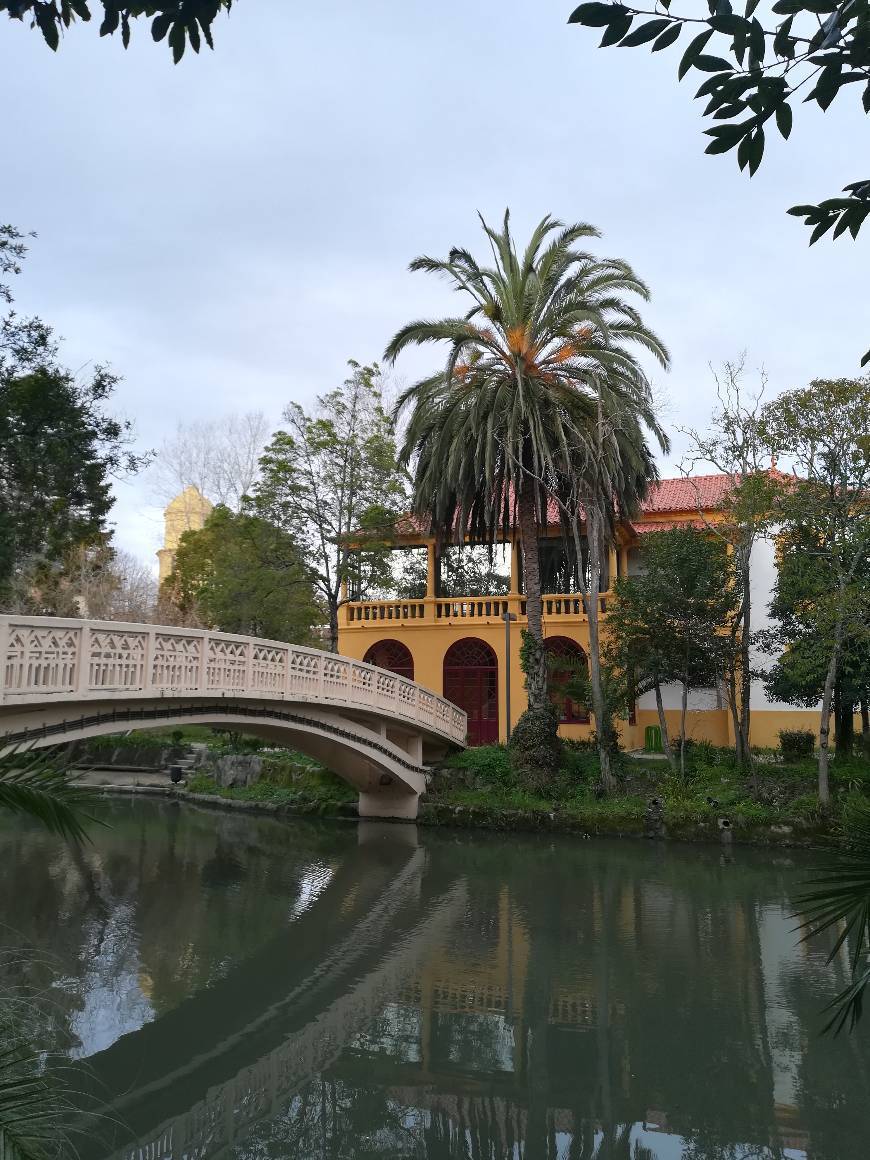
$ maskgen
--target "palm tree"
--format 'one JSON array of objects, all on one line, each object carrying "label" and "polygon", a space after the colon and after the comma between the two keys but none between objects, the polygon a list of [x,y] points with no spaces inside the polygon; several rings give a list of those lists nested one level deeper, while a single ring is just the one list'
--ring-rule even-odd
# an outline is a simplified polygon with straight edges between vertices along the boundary
[{"label": "palm tree", "polygon": [[529,712],[539,717],[547,711],[547,674],[543,640],[538,536],[547,523],[548,502],[559,491],[585,495],[594,525],[589,541],[604,542],[616,511],[631,511],[656,472],[643,435],[648,427],[665,447],[666,441],[653,417],[649,383],[635,353],[643,349],[666,367],[668,352],[623,296],[631,293],[646,301],[649,290],[622,259],[597,258],[577,245],[599,234],[585,222],[566,226],[547,215],[536,227],[522,255],[516,250],[507,212],[498,233],[480,218],[492,252],[492,266],[480,265],[467,249],[453,249],[446,260],[420,257],[409,268],[443,275],[469,302],[465,315],[410,323],[395,334],[384,355],[391,364],[406,346],[443,342],[448,348],[444,368],[407,389],[398,400],[396,412],[411,411],[401,456],[405,466],[415,458],[413,506],[440,534],[492,544],[516,528],[521,549],[528,623],[526,666]]}]

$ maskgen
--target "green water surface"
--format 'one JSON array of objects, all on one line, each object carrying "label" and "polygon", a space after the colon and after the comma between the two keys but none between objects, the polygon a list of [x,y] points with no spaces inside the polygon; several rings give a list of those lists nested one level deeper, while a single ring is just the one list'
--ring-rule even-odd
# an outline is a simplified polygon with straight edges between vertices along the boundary
[{"label": "green water surface", "polygon": [[427,830],[401,825],[283,822],[156,801],[117,801],[102,806],[91,846],[73,850],[34,827],[5,821],[0,829],[0,986],[6,1001],[19,995],[31,1040],[82,1111],[71,1120],[72,1138],[83,1160],[252,1160],[379,1157],[673,1160],[855,1159],[870,1156],[870,1015],[855,1036],[820,1038],[821,1008],[845,982],[846,963],[825,966],[826,945],[798,945],[792,900],[815,862],[812,856],[769,851]]}]

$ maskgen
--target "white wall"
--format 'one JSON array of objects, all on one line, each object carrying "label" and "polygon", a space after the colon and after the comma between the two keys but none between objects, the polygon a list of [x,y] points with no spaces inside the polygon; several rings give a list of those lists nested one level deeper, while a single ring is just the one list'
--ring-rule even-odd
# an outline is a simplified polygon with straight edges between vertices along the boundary
[{"label": "white wall", "polygon": [[[751,612],[751,628],[753,632],[772,626],[774,622],[769,613],[769,604],[773,594],[777,574],[776,553],[774,539],[777,529],[773,529],[767,536],[758,540],[754,546],[750,562]],[[798,710],[805,711],[808,706],[796,706],[767,698],[762,680],[755,680],[752,684],[750,703],[751,709],[772,710],[787,712]],[[752,668],[768,671],[774,666],[776,658],[757,649],[752,649]]]},{"label": "white wall", "polygon": [[[769,535],[758,540],[753,549],[750,564],[752,619],[751,628],[753,632],[769,627],[774,624],[768,610],[776,582],[776,555],[774,539],[775,529]],[[806,710],[806,706],[797,706],[774,700],[768,700],[763,682],[755,679],[751,688],[750,705],[752,709],[788,712]],[[724,696],[715,689],[689,691],[688,706],[690,712],[724,708],[727,703]],[[678,710],[681,706],[681,687],[677,684],[671,684],[662,688],[664,708]],[[766,672],[773,667],[776,658],[756,649],[752,649],[752,667]],[[633,548],[628,554],[628,575],[640,575],[642,570],[639,552]],[[656,710],[655,694],[651,692],[643,695],[636,701],[639,710]]]},{"label": "white wall", "polygon": [[[689,691],[687,706],[689,711],[702,711],[723,708],[726,703],[720,697],[716,689],[694,689]],[[682,696],[682,686],[678,683],[671,683],[662,687],[662,697],[664,709],[681,710]],[[637,709],[642,710],[656,710],[655,693],[651,691],[640,696],[637,701]]]}]

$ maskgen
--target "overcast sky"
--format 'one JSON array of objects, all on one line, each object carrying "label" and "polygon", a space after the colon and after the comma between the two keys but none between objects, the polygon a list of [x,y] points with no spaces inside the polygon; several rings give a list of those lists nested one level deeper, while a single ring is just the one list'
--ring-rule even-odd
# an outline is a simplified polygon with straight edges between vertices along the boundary
[{"label": "overcast sky", "polygon": [[[152,44],[146,21],[135,22],[131,48],[98,37],[95,23],[70,30],[56,55],[28,27],[0,18],[0,75],[6,111],[0,219],[39,233],[16,288],[18,310],[39,313],[62,334],[67,365],[107,360],[123,377],[115,408],[134,421],[140,446],[157,448],[178,422],[260,408],[277,424],[288,399],[306,401],[342,381],[346,359],[377,359],[394,330],[411,318],[455,310],[455,298],[431,276],[406,272],[416,253],[443,255],[453,243],[480,248],[476,211],[497,220],[508,205],[521,238],[543,214],[592,222],[604,233],[598,251],[629,259],[654,292],[646,316],[672,350],[673,369],[659,380],[669,396],[669,423],[704,425],[714,400],[709,366],[748,350],[751,365],[766,367],[771,392],[804,384],[815,376],[853,375],[870,340],[867,277],[870,236],[807,247],[807,230],[785,208],[831,195],[866,172],[868,125],[852,89],[826,114],[800,105],[791,142],[771,140],[760,172],[750,182],[732,157],[705,157],[699,109],[688,81],[677,86],[675,52],[597,50],[595,33],[566,26],[573,0],[318,0],[240,0],[214,27],[216,49],[173,66],[166,46]],[[118,544],[148,559],[161,540],[161,513],[147,477],[118,485],[114,519]],[[405,381],[435,365],[438,354],[409,354],[396,369]]]}]

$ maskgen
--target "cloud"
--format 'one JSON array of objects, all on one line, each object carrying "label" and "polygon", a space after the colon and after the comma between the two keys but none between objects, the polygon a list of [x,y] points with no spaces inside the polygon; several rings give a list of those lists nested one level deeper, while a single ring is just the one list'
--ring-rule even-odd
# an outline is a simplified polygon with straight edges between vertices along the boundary
[{"label": "cloud", "polygon": [[[826,116],[802,107],[789,145],[772,141],[766,161],[752,182],[739,173],[732,157],[706,158],[698,108],[686,83],[677,86],[672,53],[597,51],[594,36],[564,24],[571,4],[520,0],[445,1],[436,7],[383,0],[361,5],[341,0],[306,6],[275,0],[241,0],[216,28],[216,50],[174,66],[141,25],[127,54],[89,27],[73,28],[55,56],[24,26],[4,21],[6,107],[27,111],[6,123],[3,218],[40,233],[17,289],[21,310],[36,310],[65,334],[68,364],[107,359],[124,376],[117,407],[135,421],[142,446],[157,446],[179,421],[255,407],[278,419],[288,398],[304,401],[342,381],[347,358],[376,359],[394,330],[409,318],[449,310],[455,302],[436,280],[406,272],[411,256],[480,243],[476,210],[497,218],[509,203],[519,233],[547,212],[595,222],[605,233],[600,250],[630,259],[654,291],[647,316],[671,348],[675,361],[666,385],[675,419],[702,425],[714,400],[708,366],[748,348],[752,361],[765,364],[774,390],[804,383],[816,374],[852,374],[868,341],[864,279],[867,239],[806,247],[806,232],[783,211],[792,203],[822,198],[854,178],[855,141],[867,130],[858,110],[833,108]],[[159,541],[160,515],[144,480],[119,486],[114,519],[120,545],[145,556]],[[430,368],[438,357],[432,350],[403,358],[397,371],[405,380]]]}]

